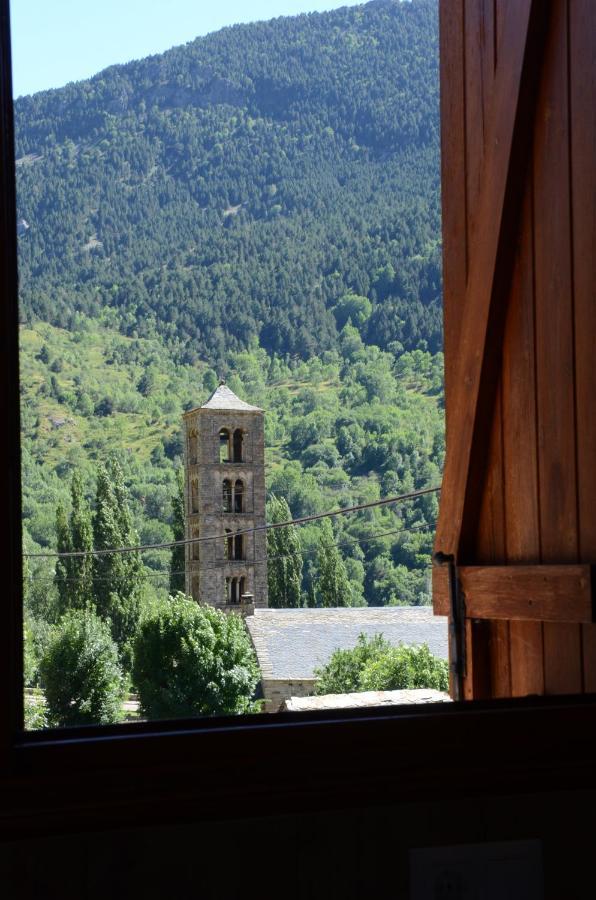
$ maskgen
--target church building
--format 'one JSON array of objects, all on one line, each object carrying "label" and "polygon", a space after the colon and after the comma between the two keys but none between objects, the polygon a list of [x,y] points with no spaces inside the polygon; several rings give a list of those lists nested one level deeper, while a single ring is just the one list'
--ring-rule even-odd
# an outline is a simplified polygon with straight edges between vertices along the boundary
[{"label": "church building", "polygon": [[222,382],[205,404],[184,414],[185,460],[185,515],[187,540],[200,539],[186,545],[186,592],[202,604],[247,615],[268,605],[267,589],[266,530],[250,531],[265,525],[264,412],[240,399]]}]

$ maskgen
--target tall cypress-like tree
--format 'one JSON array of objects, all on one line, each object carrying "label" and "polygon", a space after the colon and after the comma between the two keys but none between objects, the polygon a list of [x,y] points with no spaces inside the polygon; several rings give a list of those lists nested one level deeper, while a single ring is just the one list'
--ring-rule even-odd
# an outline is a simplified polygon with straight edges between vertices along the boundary
[{"label": "tall cypress-like tree", "polygon": [[318,569],[317,596],[322,607],[344,607],[352,605],[351,590],[349,581],[343,559],[335,541],[332,526],[329,519],[324,519],[321,524],[321,534],[317,557]]},{"label": "tall cypress-like tree", "polygon": [[[82,480],[79,472],[75,471],[72,476],[71,487],[72,508],[69,522],[71,547],[73,551],[85,552],[93,550],[93,532],[90,506],[85,497]],[[70,568],[74,577],[70,584],[70,608],[86,609],[93,603],[93,558],[90,554],[85,556],[72,558]]]},{"label": "tall cypress-like tree", "polygon": [[[176,474],[176,491],[172,497],[172,508],[173,512],[172,521],[173,540],[177,541],[185,539],[184,492],[184,479],[182,470],[178,470]],[[170,592],[173,597],[178,592],[185,592],[185,548],[183,544],[172,548],[170,570]]]},{"label": "tall cypress-like tree", "polygon": [[[129,664],[131,642],[135,635],[140,615],[142,583],[144,579],[142,562],[139,551],[99,555],[94,557],[95,599],[99,614],[110,621],[113,635],[125,663]],[[94,545],[97,550],[138,545],[138,536],[134,527],[129,506],[129,495],[125,485],[122,470],[117,461],[112,458],[99,471],[97,481],[96,506],[93,521]]]},{"label": "tall cypress-like tree", "polygon": [[[301,588],[303,564],[299,534],[296,525],[283,528],[269,530],[267,534],[268,584],[269,606],[275,608],[301,607],[303,603]],[[272,495],[267,505],[268,521],[273,523],[287,521],[292,518],[287,500]]]},{"label": "tall cypress-like tree", "polygon": [[[82,481],[79,471],[74,471],[71,483],[71,511],[69,517],[61,503],[56,510],[56,525],[57,547],[59,553],[78,552],[90,552],[93,547],[93,534],[90,507],[84,495]],[[57,560],[55,579],[58,595],[59,610],[61,615],[69,609],[83,609],[89,607],[93,601],[93,566],[92,556],[65,557]]]},{"label": "tall cypress-like tree", "polygon": [[[55,581],[58,598],[58,608],[61,615],[70,607],[70,566],[68,558],[59,557],[56,562],[55,575]],[[61,502],[56,508],[56,538],[57,550],[58,554],[71,552],[72,548],[69,524],[67,514]]]}]

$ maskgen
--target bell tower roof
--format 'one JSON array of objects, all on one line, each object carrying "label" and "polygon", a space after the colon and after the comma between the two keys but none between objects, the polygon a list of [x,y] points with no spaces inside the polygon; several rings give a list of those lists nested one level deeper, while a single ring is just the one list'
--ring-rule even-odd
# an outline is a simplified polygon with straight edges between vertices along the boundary
[{"label": "bell tower roof", "polygon": [[204,404],[199,409],[259,412],[263,411],[259,407],[253,406],[238,398],[233,392],[225,383],[221,383]]}]

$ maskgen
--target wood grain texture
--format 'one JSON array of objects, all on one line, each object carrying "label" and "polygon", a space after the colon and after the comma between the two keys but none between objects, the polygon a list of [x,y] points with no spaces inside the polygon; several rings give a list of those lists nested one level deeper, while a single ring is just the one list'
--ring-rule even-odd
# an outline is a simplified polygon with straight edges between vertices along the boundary
[{"label": "wood grain texture", "polygon": [[[447,446],[456,439],[450,426],[451,399],[456,391],[455,372],[462,311],[462,299],[465,294],[467,275],[466,129],[466,73],[464,40],[466,7],[463,0],[450,0],[439,5],[441,105],[442,238],[443,242],[443,323],[445,358],[445,421]],[[434,612],[440,615],[449,615],[450,611],[447,568],[434,567],[432,573]],[[443,597],[444,603],[442,609],[435,597]]]},{"label": "wood grain texture", "polygon": [[[466,246],[472,249],[477,231],[481,224],[480,198],[484,171],[485,142],[494,86],[494,44],[490,22],[493,10],[491,0],[475,0],[466,4],[465,38],[466,106]],[[500,420],[493,418],[490,431],[490,446],[488,450],[488,464],[469,474],[470,479],[475,479],[473,490],[480,507],[478,530],[474,534],[474,553],[480,552],[485,561],[495,561],[499,552],[499,522],[502,512],[498,499],[502,472],[499,465],[500,455],[494,448],[500,429]],[[473,638],[468,656],[466,679],[474,684],[474,696],[491,696],[491,664],[496,656],[490,652],[491,625],[483,624],[482,628],[471,626]],[[470,278],[470,257],[468,252],[466,277]]]},{"label": "wood grain texture", "polygon": [[[457,442],[448,442],[443,484],[443,497],[437,530],[436,549],[446,553],[458,553],[467,494],[474,438],[481,439],[477,425],[482,378],[491,383],[490,374],[486,370],[486,341],[498,274],[498,252],[506,250],[507,233],[503,230],[509,211],[506,201],[514,202],[510,179],[512,173],[510,164],[516,138],[521,130],[518,105],[524,96],[532,67],[527,59],[528,35],[538,31],[530,27],[540,7],[538,3],[525,0],[514,7],[508,7],[509,14],[503,26],[503,43],[508,47],[506,61],[497,67],[490,113],[487,124],[481,189],[474,221],[483,223],[471,232],[468,251],[469,271],[459,338],[455,380],[457,391],[452,397],[450,427],[457,436]],[[481,454],[482,448],[474,448]]]},{"label": "wood grain texture", "polygon": [[[506,519],[505,524],[506,558],[511,563],[536,562],[540,560],[537,453],[536,394],[535,364],[532,184],[530,176],[526,184],[520,224],[518,248],[513,274],[503,341],[502,382],[502,401],[504,410],[503,449],[505,476],[504,486]],[[509,628],[512,697],[544,693],[543,647],[543,628],[540,622],[512,621]]]},{"label": "wood grain texture", "polygon": [[[475,542],[475,558],[479,561],[490,563],[505,561],[503,472],[501,379],[499,374],[496,385],[487,455],[482,487],[478,489],[482,496]],[[487,123],[491,114],[496,66],[495,29],[495,7],[492,0],[480,0],[478,7],[480,15],[480,41],[481,55],[480,80],[482,99],[482,141],[481,164],[484,169],[484,147],[487,136]],[[489,681],[485,691],[494,697],[511,696],[511,686],[509,643],[509,622],[500,621],[490,623],[487,629],[487,646],[475,647],[475,658],[481,653],[491,661],[487,669]],[[480,193],[479,185],[471,210],[477,210]],[[473,230],[478,225],[471,216],[469,221]],[[478,123],[475,131],[481,132]]]},{"label": "wood grain texture", "polygon": [[[596,4],[589,0],[561,0],[529,5],[512,0],[442,4],[443,27],[460,41],[450,58],[456,91],[442,87],[444,109],[450,110],[451,121],[442,123],[444,134],[464,118],[464,193],[444,182],[444,210],[452,223],[445,249],[446,294],[447,456],[435,549],[456,556],[463,588],[467,568],[485,564],[495,574],[497,562],[507,566],[495,584],[484,574],[471,593],[467,584],[468,697],[486,696],[487,679],[492,696],[596,690],[596,626],[592,624],[591,580],[572,568],[576,563],[596,564],[596,418],[592,411],[596,382]],[[530,67],[517,70],[522,84],[509,92],[509,107],[517,102],[526,115],[518,138],[515,119],[507,132],[507,115],[497,115],[502,79],[513,75],[525,20],[528,26],[525,54]],[[554,581],[533,576],[514,584],[524,564],[562,565]],[[446,611],[444,576],[434,572],[436,611]],[[485,203],[503,175],[501,205]],[[466,291],[461,304],[462,257],[466,260]],[[524,163],[528,135],[531,139],[529,168]],[[539,88],[532,98],[530,69]],[[457,272],[459,297],[456,304],[453,276]],[[510,202],[513,183],[517,185],[517,203]],[[457,245],[457,266],[448,253]],[[447,138],[451,153],[455,155],[455,139]]]},{"label": "wood grain texture", "polygon": [[[454,367],[456,359],[463,298],[466,284],[466,190],[465,145],[466,125],[465,114],[464,9],[464,0],[452,0],[439,4],[440,46],[440,80],[442,203],[443,277],[443,320],[445,359],[445,397],[450,398],[454,390]],[[450,442],[450,401],[446,401],[446,440]]]},{"label": "wood grain texture", "polygon": [[[596,419],[594,412],[594,400],[596,396],[596,316],[595,312],[596,266],[596,6],[592,0],[575,0],[569,6],[569,105],[573,256],[572,270],[574,294],[576,403],[578,486],[579,558],[583,561],[596,561]],[[585,626],[582,630],[582,648],[585,691],[596,691],[596,626]]]},{"label": "wood grain texture", "polygon": [[449,616],[450,612],[449,583],[449,571],[447,566],[442,566],[434,565],[432,571],[432,580],[433,610],[435,615],[442,616]]},{"label": "wood grain texture", "polygon": [[[460,587],[465,597],[466,615],[469,619],[540,621],[571,623],[587,623],[593,621],[593,582],[591,565],[518,565],[466,566],[458,568]],[[442,596],[441,607],[447,601]]]},{"label": "wood grain texture", "polygon": [[[505,538],[505,522],[503,452],[503,429],[501,384],[499,379],[495,399],[491,432],[486,461],[486,471],[476,537],[475,558],[477,562],[489,564],[506,561]],[[490,623],[490,645],[487,649],[490,660],[490,695],[496,697],[511,696],[511,669],[509,645],[509,623],[498,616],[500,620]],[[474,616],[472,611],[469,615]]]},{"label": "wood grain texture", "polygon": [[[576,474],[573,293],[569,171],[568,106],[567,4],[562,0],[555,0],[547,45],[537,113],[534,146],[534,224],[537,397],[541,552],[544,562],[574,562],[578,556],[577,497]],[[582,691],[581,634],[579,626],[544,624],[545,691],[549,693]]]}]

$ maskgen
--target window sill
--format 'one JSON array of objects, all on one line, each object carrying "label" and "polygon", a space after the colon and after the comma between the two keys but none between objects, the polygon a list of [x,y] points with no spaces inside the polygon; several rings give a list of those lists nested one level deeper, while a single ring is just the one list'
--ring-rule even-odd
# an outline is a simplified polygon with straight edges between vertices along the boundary
[{"label": "window sill", "polygon": [[127,825],[160,824],[187,819],[241,817],[327,809],[391,804],[450,795],[457,797],[596,787],[596,695],[579,697],[531,698],[429,707],[343,711],[333,713],[264,715],[235,718],[154,723],[25,734],[13,750],[13,773],[0,780],[0,832],[4,837]]}]

